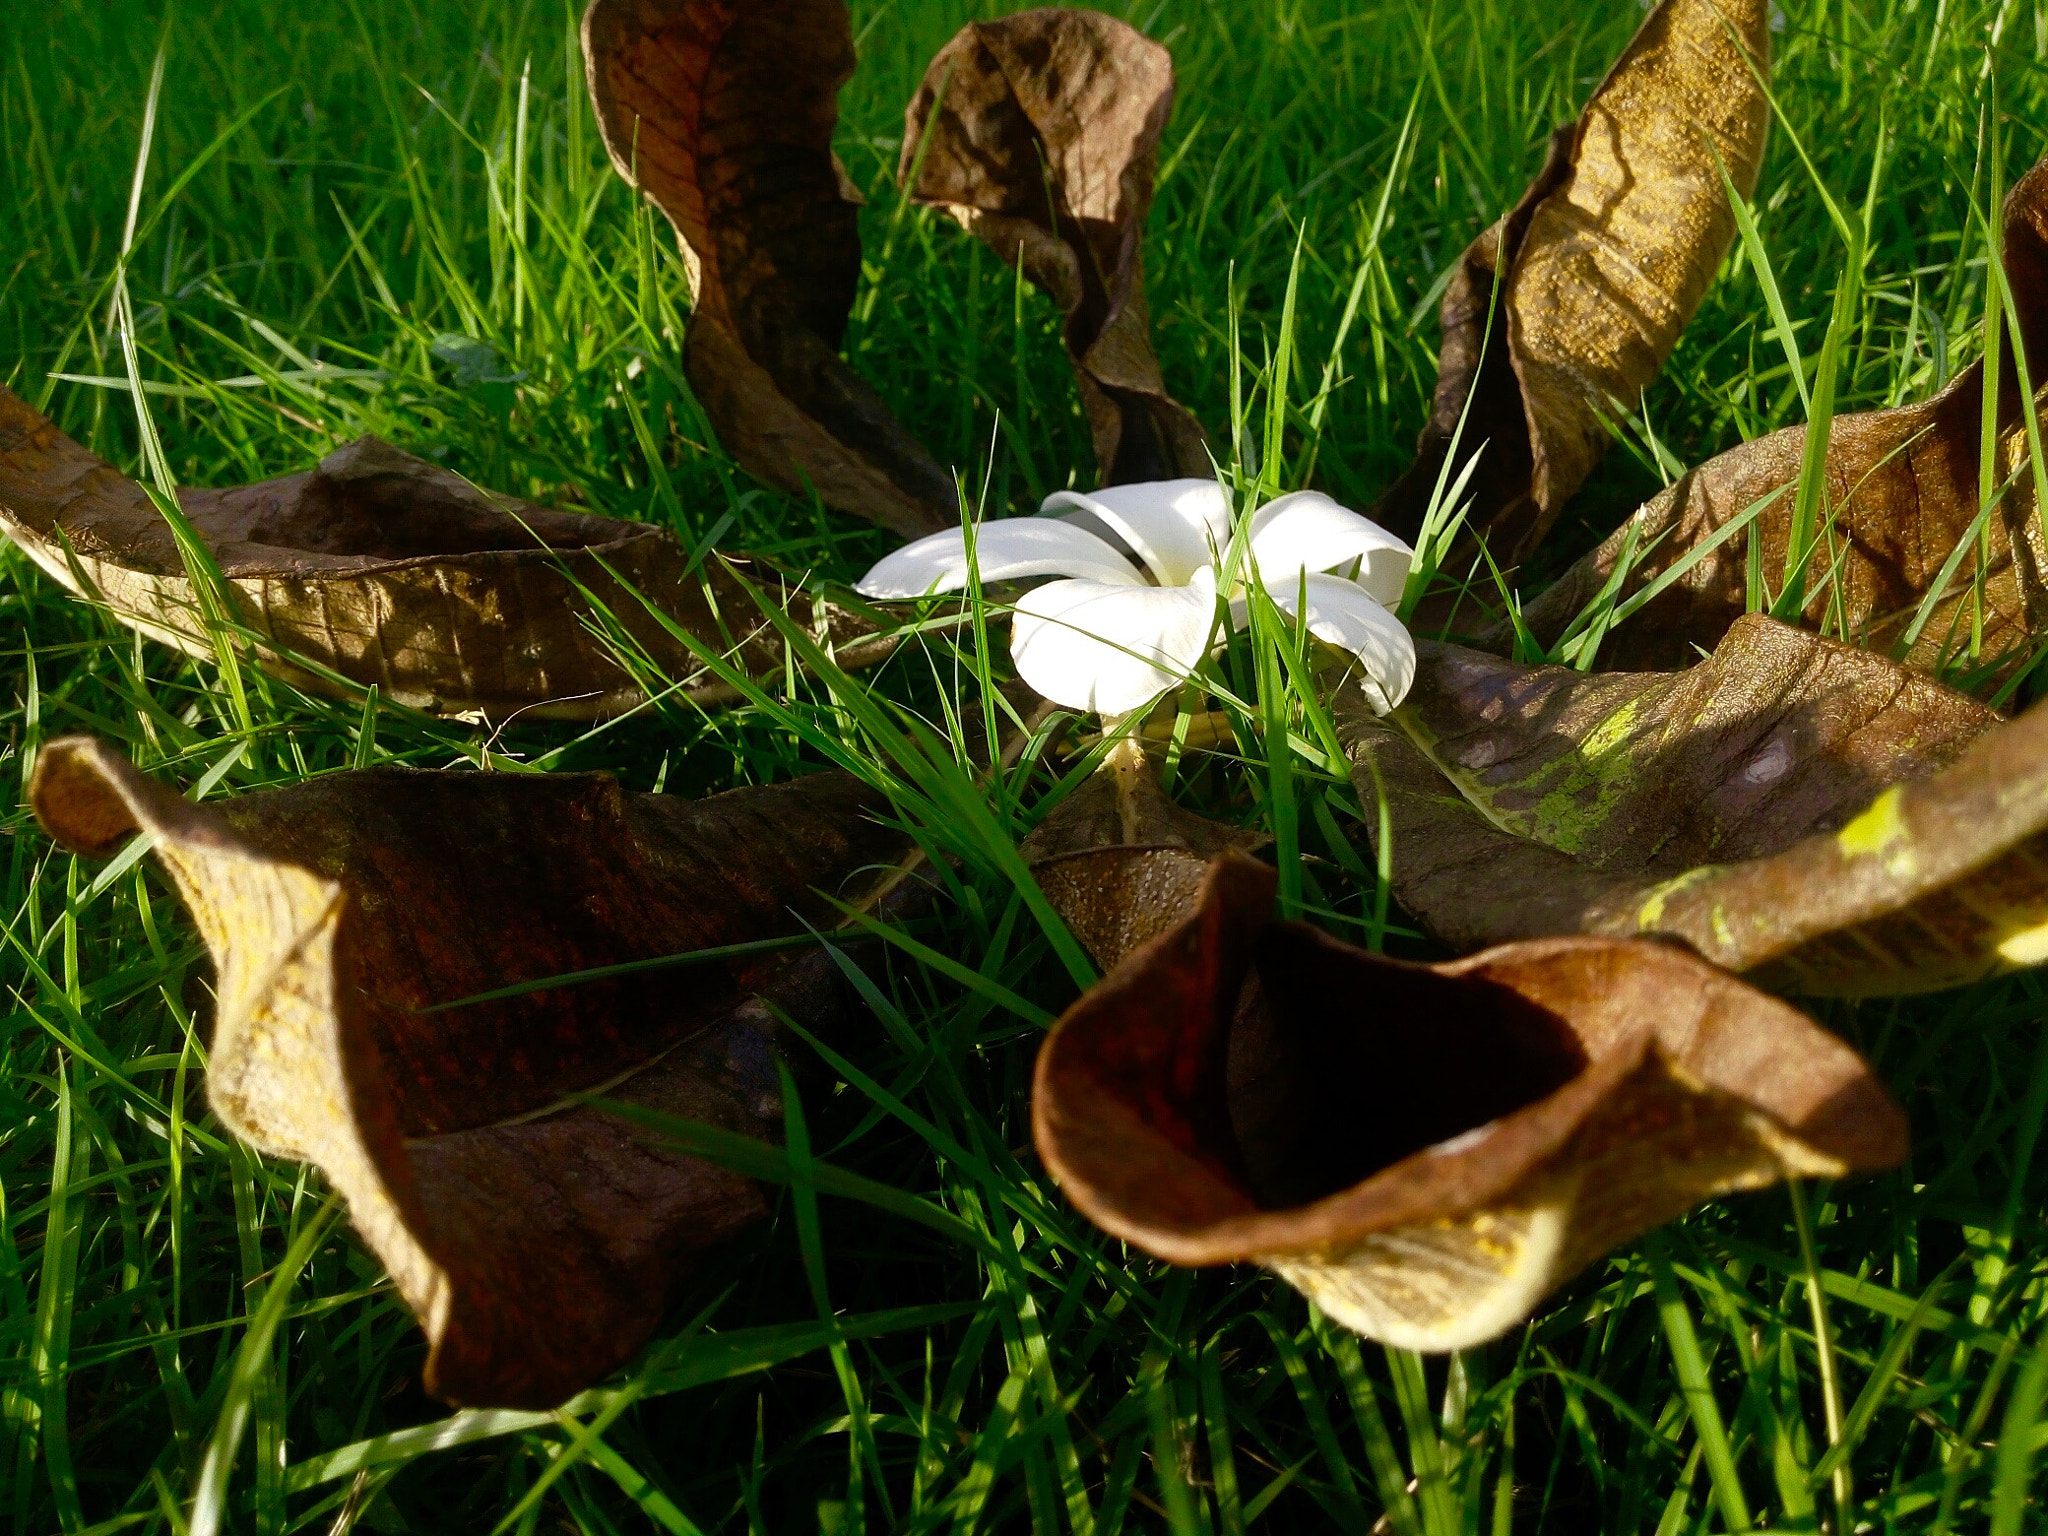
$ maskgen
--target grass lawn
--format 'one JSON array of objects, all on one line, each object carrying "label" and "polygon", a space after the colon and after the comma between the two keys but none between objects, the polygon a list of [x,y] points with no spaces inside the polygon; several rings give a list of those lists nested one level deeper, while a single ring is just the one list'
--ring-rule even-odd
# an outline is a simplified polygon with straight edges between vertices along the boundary
[{"label": "grass lawn", "polygon": [[[1041,1029],[993,1000],[1013,993],[1057,1014],[1074,988],[1000,869],[971,856],[926,943],[963,962],[982,989],[896,954],[843,1049],[880,1096],[821,1071],[803,1110],[819,1157],[941,1205],[987,1239],[978,1249],[853,1200],[782,1195],[773,1219],[690,1276],[650,1353],[614,1382],[616,1413],[450,1415],[418,1387],[423,1340],[375,1261],[337,1224],[292,1279],[275,1335],[244,1342],[295,1236],[323,1210],[318,1177],[240,1148],[208,1117],[203,1092],[208,969],[190,919],[146,860],[112,875],[54,850],[18,805],[0,824],[0,984],[0,1530],[89,1531],[823,1531],[1034,1528],[1451,1532],[2041,1530],[2048,1357],[2048,1037],[2042,981],[2027,974],[1925,999],[1815,1010],[1871,1058],[1911,1114],[1915,1150],[1897,1173],[1716,1203],[1589,1270],[1504,1340],[1443,1360],[1362,1345],[1262,1271],[1177,1271],[1104,1239],[1060,1200],[1031,1152],[1026,1090]],[[142,441],[109,314],[126,228],[140,370],[171,471],[182,485],[233,484],[290,472],[367,431],[517,495],[641,519],[850,578],[893,544],[888,535],[754,485],[713,452],[677,361],[688,288],[672,239],[604,163],[565,0],[371,0],[287,9],[253,0],[15,0],[0,49],[0,379],[131,473]],[[1168,382],[1212,429],[1230,418],[1233,381],[1263,392],[1299,247],[1294,420],[1281,476],[1364,509],[1406,463],[1435,378],[1436,298],[1457,253],[1513,200],[1642,16],[1631,0],[1521,5],[1498,0],[1111,0],[1107,7],[1172,47],[1180,81],[1146,253],[1157,344]],[[2005,0],[1788,0],[1774,71],[1782,111],[1754,203],[1797,337],[1816,351],[1844,256],[1820,188],[1871,221],[1861,324],[1843,367],[1839,411],[1920,399],[1981,350],[1989,114],[2002,113],[2008,178],[2040,155],[2048,112],[2048,6]],[[498,733],[256,685],[244,721],[203,665],[131,634],[0,551],[0,764],[13,776],[54,733],[98,733],[168,782],[225,796],[362,764],[614,772],[629,788],[691,794],[788,778],[820,753],[761,709],[650,711],[604,729],[516,724]],[[902,109],[933,51],[981,9],[951,0],[855,0],[862,68],[845,92],[839,154],[864,194],[865,276],[845,350],[916,434],[1000,510],[1093,473],[1053,306],[950,224],[895,192]],[[1528,594],[1685,465],[1802,416],[1754,266],[1735,255],[1656,386],[1520,584]],[[1225,821],[1298,817],[1308,905],[1337,933],[1428,952],[1381,911],[1352,784],[1301,758],[1276,797],[1256,715],[1239,726],[1247,753],[1183,778],[1182,796]],[[956,658],[940,646],[903,654],[861,684],[943,724]],[[434,347],[444,333],[488,341],[516,381],[463,385]],[[810,726],[874,756],[854,717],[803,683]],[[1056,763],[1001,804],[1020,838]],[[1401,1085],[1359,1082],[1358,1114]]]}]

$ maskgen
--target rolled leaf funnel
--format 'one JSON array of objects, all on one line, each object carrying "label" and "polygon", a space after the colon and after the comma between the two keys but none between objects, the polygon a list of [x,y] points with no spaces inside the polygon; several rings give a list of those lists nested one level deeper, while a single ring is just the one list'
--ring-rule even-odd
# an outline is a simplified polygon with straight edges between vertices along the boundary
[{"label": "rolled leaf funnel", "polygon": [[224,1125],[266,1154],[317,1163],[428,1334],[427,1388],[456,1403],[544,1408],[560,1402],[628,1361],[659,1323],[673,1277],[698,1254],[766,1214],[752,1179],[648,1142],[580,1096],[600,1096],[766,1140],[781,1132],[775,1010],[823,1024],[843,999],[835,966],[814,948],[709,958],[679,973],[631,964],[795,935],[836,915],[821,890],[875,902],[862,872],[901,854],[906,840],[875,821],[876,796],[848,775],[826,774],[701,800],[624,793],[610,777],[375,769],[331,774],[286,788],[196,805],[144,776],[101,742],[65,737],[40,750],[30,794],[38,817],[62,845],[103,856],[140,829],[188,905],[217,968],[207,1098]]},{"label": "rolled leaf funnel", "polygon": [[1525,1319],[1551,1290],[1603,1254],[1708,1199],[1794,1177],[1830,1177],[1897,1164],[1906,1150],[1906,1122],[1884,1088],[1852,1050],[1793,1009],[1673,945],[1573,936],[1510,944],[1440,966],[1399,963],[1269,916],[1275,877],[1267,867],[1229,851],[1212,863],[1195,913],[1131,954],[1056,1023],[1038,1060],[1033,1121],[1040,1154],[1075,1205],[1112,1235],[1180,1265],[1256,1262],[1281,1275],[1344,1325],[1392,1346],[1439,1351],[1480,1344]]}]

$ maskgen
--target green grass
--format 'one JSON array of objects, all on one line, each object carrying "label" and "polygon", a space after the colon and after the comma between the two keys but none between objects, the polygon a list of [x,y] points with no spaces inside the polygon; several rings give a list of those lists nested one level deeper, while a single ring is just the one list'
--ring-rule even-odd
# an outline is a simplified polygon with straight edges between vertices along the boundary
[{"label": "green grass", "polygon": [[[1073,998],[1072,969],[1026,908],[1013,851],[1052,777],[1039,768],[971,821],[929,815],[926,836],[963,861],[941,924],[892,956],[790,1129],[777,1217],[684,1283],[664,1333],[633,1368],[560,1413],[453,1417],[419,1391],[420,1334],[307,1170],[239,1149],[207,1116],[202,1095],[206,970],[190,923],[146,861],[110,878],[53,850],[19,808],[1,825],[0,1184],[0,1530],[805,1531],[1044,1528],[1450,1532],[2039,1529],[2048,1375],[2044,993],[2027,975],[1928,1000],[1826,1009],[1910,1107],[1916,1151],[1898,1174],[1713,1205],[1580,1276],[1530,1327],[1446,1362],[1362,1346],[1263,1274],[1171,1271],[1103,1239],[1063,1204],[1028,1151],[1027,1088],[1041,1017]],[[125,393],[53,378],[124,373],[109,316],[155,56],[167,57],[127,279],[167,477],[224,484],[287,472],[367,430],[515,493],[654,521],[851,576],[888,538],[754,486],[714,455],[676,365],[686,287],[670,241],[603,164],[561,0],[363,0],[285,10],[253,0],[60,0],[0,32],[0,377],[131,473],[145,452]],[[1457,251],[1511,201],[1641,15],[1629,0],[1566,7],[1487,0],[1149,0],[1126,14],[1174,49],[1181,83],[1147,255],[1166,377],[1212,427],[1242,385],[1260,421],[1298,247],[1289,409],[1266,470],[1364,507],[1404,464],[1434,379],[1434,298]],[[1818,0],[1789,6],[1775,88],[1819,181],[1777,132],[1742,245],[1643,409],[1521,584],[1528,593],[1686,463],[1804,415],[1824,355],[1837,412],[1917,399],[1981,350],[1990,85],[2006,115],[2005,174],[2032,163],[2048,113],[2048,9],[2007,0]],[[652,711],[610,728],[478,730],[302,697],[251,672],[240,702],[216,669],[139,641],[0,553],[5,772],[58,731],[112,737],[163,778],[226,795],[364,763],[615,771],[629,787],[698,794],[842,756],[883,769],[891,699],[935,713],[972,666],[937,645],[788,710]],[[945,221],[903,206],[891,183],[903,105],[930,54],[977,9],[930,0],[862,3],[840,155],[865,191],[868,268],[847,352],[937,454],[1006,507],[1090,471],[1051,307]],[[1215,816],[1266,823],[1309,855],[1288,894],[1345,936],[1414,949],[1370,864],[1362,810],[1268,633],[1231,654],[1244,759],[1188,758],[1176,793]],[[515,378],[461,383],[436,337],[485,340]],[[1824,192],[1870,227],[1850,293]],[[1399,1085],[1359,1082],[1359,1114]],[[1783,295],[1774,321],[1755,250]]]}]

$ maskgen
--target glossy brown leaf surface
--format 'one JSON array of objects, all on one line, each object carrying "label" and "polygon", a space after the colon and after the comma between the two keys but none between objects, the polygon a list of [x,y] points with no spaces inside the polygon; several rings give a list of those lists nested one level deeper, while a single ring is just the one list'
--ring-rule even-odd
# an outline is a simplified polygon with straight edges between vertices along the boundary
[{"label": "glossy brown leaf surface", "polygon": [[[1826,512],[1833,524],[1811,560],[1804,621],[1818,627],[1823,618],[1868,647],[1888,651],[1902,644],[1947,560],[1969,536],[1978,511],[1984,369],[1979,361],[1922,404],[1834,418],[1826,458]],[[1748,527],[1731,533],[1609,635],[1600,653],[1604,666],[1657,667],[1684,664],[1696,647],[1711,648],[1746,606],[1752,529],[1774,593],[1785,573],[1806,427],[1778,431],[1719,455],[1681,477],[1524,610],[1538,640],[1553,644],[1608,581],[1631,542],[1639,554],[1617,593],[1624,601],[1761,505]],[[2009,344],[2000,375],[1998,477],[2017,477],[1986,523],[1981,656],[1987,667],[2031,655],[2048,609],[2042,574],[2048,555],[2032,485],[2021,400]],[[2034,384],[2048,383],[2048,160],[2016,183],[2005,207],[2005,259]],[[1979,558],[1970,549],[1907,652],[1909,662],[1930,668],[1965,651],[1970,642]]]},{"label": "glossy brown leaf surface", "polygon": [[1412,540],[1417,534],[1463,415],[1459,465],[1480,451],[1467,532],[1482,535],[1503,568],[1526,557],[1607,448],[1607,420],[1634,409],[1702,300],[1735,230],[1715,154],[1746,196],[1761,169],[1769,106],[1757,76],[1768,60],[1768,0],[1660,0],[1574,124],[1553,135],[1545,165],[1512,211],[1470,245],[1455,269],[1442,301],[1438,386],[1414,464],[1373,510],[1372,517]]},{"label": "glossy brown leaf surface", "polygon": [[780,1136],[775,1007],[816,1028],[844,1006],[837,969],[814,948],[638,971],[435,1012],[428,1009],[528,981],[804,932],[836,920],[827,894],[868,901],[884,889],[873,871],[905,853],[872,791],[837,772],[700,800],[623,793],[608,775],[541,775],[377,769],[329,774],[291,787],[196,805],[144,776],[103,744],[69,737],[42,747],[30,795],[41,822],[67,848],[103,856],[141,829],[192,912],[218,973],[207,1097],[224,1124],[267,1154],[317,1163],[429,1335],[428,1388],[457,1403],[550,1407],[626,1362],[654,1330],[677,1270],[766,1211],[750,1179],[646,1142],[615,1118],[567,1099],[587,1092],[769,1140]]},{"label": "glossy brown leaf surface", "polygon": [[1053,298],[1065,314],[1064,337],[1092,434],[1102,481],[1108,484],[1212,475],[1213,469],[1199,424],[1168,393],[1151,343],[1141,244],[1152,199],[1157,146],[1173,103],[1174,75],[1168,50],[1118,19],[1093,11],[1046,8],[967,25],[934,58],[908,109],[899,178],[915,200],[943,208]]},{"label": "glossy brown leaf surface", "polygon": [[[1906,1150],[1904,1118],[1856,1054],[1794,1010],[1674,946],[1627,939],[1564,937],[1501,946],[1443,966],[1410,965],[1356,949],[1301,925],[1270,921],[1273,872],[1229,852],[1212,864],[1193,914],[1138,949],[1058,1020],[1038,1058],[1033,1121],[1040,1154],[1074,1203],[1111,1234],[1177,1264],[1260,1263],[1278,1272],[1344,1325],[1394,1346],[1444,1351],[1485,1342],[1525,1318],[1551,1289],[1603,1253],[1706,1199],[1791,1176],[1830,1176],[1897,1163]],[[1268,1002],[1264,1035],[1246,1051],[1239,1000],[1256,979]],[[1263,1084],[1255,1105],[1238,1088],[1243,1075]]]},{"label": "glossy brown leaf surface", "polygon": [[828,504],[911,538],[959,523],[959,503],[951,475],[931,458],[838,352],[860,277],[861,251],[856,215],[831,149],[839,89],[856,66],[852,34],[843,0],[593,0],[582,22],[589,90],[615,168],[667,216],[691,257],[693,307],[684,344],[685,372],[723,446],[749,474],[794,494],[817,494]]},{"label": "glossy brown leaf surface", "polygon": [[1172,802],[1160,788],[1156,766],[1137,739],[1129,739],[1110,752],[1101,767],[1065,799],[1025,841],[1021,850],[1042,890],[1100,969],[1106,969],[1192,911],[1210,859],[1228,847],[1253,852],[1271,842],[1264,834],[1214,823]]},{"label": "glossy brown leaf surface", "polygon": [[1367,806],[1385,796],[1391,827],[1395,897],[1442,940],[1458,948],[1556,932],[1654,933],[1682,939],[1710,959],[1774,987],[1820,994],[1877,995],[1937,989],[2048,958],[2048,714],[2038,709],[2008,724],[1976,702],[1881,658],[1752,615],[1737,622],[1712,658],[1682,672],[1597,674],[1519,665],[1453,646],[1424,643],[1410,700],[1387,722],[1345,694],[1335,704]]},{"label": "glossy brown leaf surface", "polygon": [[[732,695],[671,632],[671,624],[748,672],[769,673],[783,666],[783,647],[746,584],[808,616],[807,628],[842,644],[842,665],[878,660],[894,643],[866,616],[795,592],[774,567],[742,557],[707,559],[694,571],[668,532],[645,524],[551,509],[477,489],[458,476],[368,437],[333,452],[315,470],[247,486],[180,491],[181,508],[225,577],[235,622],[255,637],[263,664],[300,687],[341,696],[373,684],[385,699],[437,714],[597,719],[641,704],[651,683],[708,705]],[[198,597],[169,525],[140,486],[69,438],[18,397],[0,388],[0,528],[47,573],[69,588],[104,600],[120,620],[191,655],[213,656]],[[617,645],[592,629],[599,613]],[[642,677],[621,662],[620,650],[634,657]]]}]

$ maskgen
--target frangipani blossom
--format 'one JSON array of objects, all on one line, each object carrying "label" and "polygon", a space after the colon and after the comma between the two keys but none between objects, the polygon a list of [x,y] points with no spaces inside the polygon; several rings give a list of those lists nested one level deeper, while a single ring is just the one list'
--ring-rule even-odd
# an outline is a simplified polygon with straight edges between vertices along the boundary
[{"label": "frangipani blossom", "polygon": [[[975,530],[975,559],[983,582],[1060,577],[1026,593],[1015,605],[1012,652],[1023,679],[1053,702],[1115,718],[1142,708],[1189,676],[1215,642],[1219,570],[1234,532],[1227,499],[1214,479],[1181,479],[1110,487],[1093,493],[1059,491],[1046,498],[1039,516],[989,521]],[[1282,495],[1251,514],[1245,578],[1255,572],[1277,606],[1319,639],[1359,658],[1366,697],[1382,714],[1402,701],[1415,672],[1413,639],[1393,613],[1414,556],[1411,548],[1386,530],[1317,491]],[[879,561],[856,588],[871,599],[906,599],[962,589],[970,576],[965,532],[955,529],[921,538]],[[1241,580],[1229,596],[1232,627],[1249,624],[1249,603]]]}]

